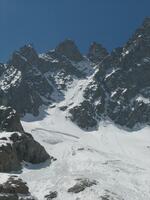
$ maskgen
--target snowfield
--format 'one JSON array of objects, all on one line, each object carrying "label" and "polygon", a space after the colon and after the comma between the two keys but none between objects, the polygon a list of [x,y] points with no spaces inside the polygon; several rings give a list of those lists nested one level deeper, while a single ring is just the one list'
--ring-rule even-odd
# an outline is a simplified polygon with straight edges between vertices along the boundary
[{"label": "snowfield", "polygon": [[[140,131],[130,133],[119,129],[112,124],[102,123],[98,131],[88,133],[81,130],[68,120],[65,119],[63,111],[62,113],[57,107],[52,109],[47,109],[47,116],[45,119],[31,122],[21,121],[26,131],[31,132],[35,139],[41,143],[51,155],[58,159],[50,165],[46,164],[26,167],[21,175],[21,177],[28,183],[31,193],[39,199],[43,200],[45,195],[52,191],[57,191],[58,195],[57,199],[74,200],[80,199],[83,200],[93,200],[102,199],[99,197],[109,193],[114,199],[127,200],[146,200],[150,199],[150,133],[150,129],[147,127]],[[75,184],[77,178],[88,178],[91,180],[97,180],[98,184],[77,194],[71,194],[66,191]]]},{"label": "snowfield", "polygon": [[[26,132],[31,133],[36,140],[45,147],[48,153],[57,159],[50,164],[48,161],[44,163],[36,165],[32,165],[28,163],[24,163],[24,167],[22,173],[18,175],[28,184],[31,194],[35,196],[39,200],[45,200],[44,196],[49,194],[51,192],[57,191],[58,194],[56,200],[150,200],[150,128],[146,127],[139,131],[133,132],[128,132],[117,127],[113,124],[106,121],[101,123],[98,131],[87,132],[82,130],[67,118],[67,109],[65,112],[58,109],[62,106],[67,106],[71,103],[74,103],[75,105],[83,100],[82,95],[84,86],[90,81],[90,77],[86,80],[81,80],[66,92],[64,101],[53,105],[49,107],[42,106],[40,109],[40,115],[34,118],[31,114],[27,114],[22,120],[22,124]],[[96,184],[86,188],[82,191],[78,193],[74,193],[68,192],[68,189],[72,187],[77,183],[79,179],[87,179],[92,181],[96,181]],[[0,183],[5,181],[8,175],[6,174],[0,174]]]},{"label": "snowfield", "polygon": [[[57,191],[58,193],[57,200],[97,200],[101,199],[116,200],[150,200],[150,128],[145,126],[141,131],[133,132],[128,132],[120,129],[109,122],[105,122],[101,123],[98,131],[86,132],[82,130],[65,117],[65,113],[59,109],[59,103],[52,108],[41,108],[41,114],[39,117],[35,118],[29,114],[25,116],[22,122],[24,129],[32,134],[34,138],[42,144],[51,155],[58,159],[51,164],[47,163],[39,165],[31,165],[25,166],[23,172],[20,176],[27,182],[32,194],[40,200],[44,200],[44,196],[48,194],[51,191]],[[90,180],[96,180],[97,184],[87,188],[83,191],[78,193],[69,193],[68,189],[76,184],[77,179],[82,179],[86,178]]]}]

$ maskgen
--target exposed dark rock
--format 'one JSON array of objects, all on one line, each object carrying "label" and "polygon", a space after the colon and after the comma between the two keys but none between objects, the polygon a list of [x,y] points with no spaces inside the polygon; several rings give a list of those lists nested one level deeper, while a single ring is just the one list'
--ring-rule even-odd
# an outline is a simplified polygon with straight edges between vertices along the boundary
[{"label": "exposed dark rock", "polygon": [[24,132],[23,129],[22,125],[21,125],[19,116],[16,112],[15,110],[10,107],[0,106],[0,130],[3,131],[11,131],[9,132],[13,131]]},{"label": "exposed dark rock", "polygon": [[[74,65],[72,61],[78,62],[83,59],[83,58],[73,41],[69,40],[66,40],[57,47],[55,51],[50,51],[46,54],[38,55],[35,50],[31,45],[26,45],[17,51],[13,53],[11,58],[7,64],[0,64],[0,74],[1,78],[0,85],[0,105],[9,106],[13,108],[22,116],[26,113],[31,113],[36,117],[39,113],[39,107],[44,104],[45,105],[49,105],[56,100],[57,102],[63,100],[64,95],[62,91],[67,89],[68,85],[72,83],[75,77],[80,78],[85,77],[86,73],[79,68]],[[60,52],[64,50],[64,52]]]},{"label": "exposed dark rock", "polygon": [[84,179],[77,179],[77,183],[72,187],[68,189],[68,192],[71,193],[78,193],[84,191],[86,188],[91,187],[97,184],[98,183],[94,180]]},{"label": "exposed dark rock", "polygon": [[31,196],[31,193],[30,195],[29,190],[25,182],[22,181],[22,180],[15,176],[11,176],[4,184],[0,184],[0,200],[35,200],[35,198]]},{"label": "exposed dark rock", "polygon": [[[7,69],[3,72],[3,74],[5,85],[1,86],[0,95],[1,99],[0,100],[0,104],[13,107],[19,114],[23,115],[28,112],[29,113],[33,113],[31,114],[36,115],[38,114],[38,110],[40,105],[44,104],[42,97],[47,99],[47,101],[51,101],[50,94],[51,96],[53,90],[52,87],[37,68],[33,64],[33,66],[28,63],[28,60],[23,60],[24,64],[21,65],[18,61],[18,65],[21,67],[18,70],[18,66],[13,66],[7,65]],[[24,59],[21,56],[20,59]]]},{"label": "exposed dark rock", "polygon": [[87,57],[93,62],[96,64],[100,63],[105,57],[109,55],[109,53],[107,51],[102,45],[95,42],[93,42],[90,47],[89,50]]},{"label": "exposed dark rock", "polygon": [[[133,35],[123,48],[119,48],[114,50],[110,55],[106,56],[104,60],[99,64],[99,68],[95,74],[92,80],[86,88],[84,92],[85,100],[79,105],[75,107],[70,109],[71,119],[77,123],[81,128],[96,128],[100,120],[103,119],[103,120],[108,119],[112,121],[118,125],[128,130],[136,130],[141,128],[145,125],[150,125],[150,58],[150,18],[146,18],[143,24]],[[88,119],[94,120],[93,124]],[[81,111],[85,111],[83,115]],[[88,106],[86,105],[88,100]]]},{"label": "exposed dark rock", "polygon": [[68,107],[66,106],[62,106],[58,108],[63,111],[67,110]]},{"label": "exposed dark rock", "polygon": [[[19,50],[13,53],[12,57],[7,64],[0,64],[0,74],[1,78],[0,85],[0,105],[10,106],[16,110],[18,114],[22,116],[27,113],[31,113],[34,115],[39,115],[39,107],[42,105],[49,105],[53,102],[61,102],[64,98],[64,92],[75,79],[81,79],[89,76],[87,72],[84,67],[86,63],[94,65],[97,70],[84,91],[84,101],[74,107],[71,106],[70,112],[72,121],[76,122],[81,128],[88,130],[92,130],[98,127],[99,121],[102,120],[108,119],[128,130],[135,130],[150,124],[150,39],[150,18],[146,18],[142,26],[138,29],[124,46],[113,50],[110,55],[103,46],[95,42],[91,46],[87,55],[88,59],[82,56],[75,44],[72,40],[66,40],[60,44],[55,49],[44,54],[38,55],[35,50],[31,45],[26,45]],[[9,130],[17,131],[21,128],[17,122],[17,124],[8,119],[3,121],[0,125],[2,130],[7,130],[5,126],[9,122],[11,124]],[[66,107],[59,108],[65,111]]]},{"label": "exposed dark rock", "polygon": [[5,145],[1,145],[0,148],[0,172],[7,172],[16,171],[21,169],[21,164],[18,159],[15,149],[10,143],[5,143]]},{"label": "exposed dark rock", "polygon": [[83,58],[77,47],[73,41],[68,39],[66,39],[66,40],[59,44],[56,48],[56,52],[61,55],[63,55],[70,59],[74,61],[81,61]]},{"label": "exposed dark rock", "polygon": [[50,158],[50,157],[45,150],[39,143],[35,141],[31,135],[26,133],[24,134],[19,135],[16,133],[15,133],[11,135],[10,140],[13,141],[13,145],[16,150],[18,159],[21,161],[25,160],[23,161],[29,162],[35,164],[43,162]]},{"label": "exposed dark rock", "polygon": [[105,190],[105,194],[101,196],[100,197],[101,200],[126,200],[123,198],[119,195],[118,195],[115,193],[108,190]]},{"label": "exposed dark rock", "polygon": [[95,112],[94,108],[88,101],[84,101],[81,105],[74,107],[71,109],[70,110],[71,115],[70,119],[79,125],[82,129],[86,129],[87,130],[92,127],[95,127],[97,124],[97,120],[95,118]]},{"label": "exposed dark rock", "polygon": [[[32,46],[33,45],[26,45],[21,48],[20,49],[20,50],[13,53],[11,58],[8,63],[10,65],[12,65],[18,67],[20,70],[26,70],[26,68],[24,69],[22,68],[25,67],[31,67],[31,65],[37,65],[39,60],[38,57],[38,55],[35,50]],[[26,66],[26,62],[28,62],[28,66]]]},{"label": "exposed dark rock", "polygon": [[3,143],[0,147],[0,171],[3,172],[7,172],[16,171],[20,169],[21,169],[21,162],[24,161],[29,162],[35,164],[43,162],[49,159],[52,160],[53,158],[49,156],[45,150],[39,143],[35,141],[31,135],[26,133],[12,133],[8,139],[9,140],[4,140],[4,145]]},{"label": "exposed dark rock", "polygon": [[46,200],[50,200],[56,198],[57,198],[58,194],[57,191],[52,192],[52,191],[47,195],[45,195]]}]

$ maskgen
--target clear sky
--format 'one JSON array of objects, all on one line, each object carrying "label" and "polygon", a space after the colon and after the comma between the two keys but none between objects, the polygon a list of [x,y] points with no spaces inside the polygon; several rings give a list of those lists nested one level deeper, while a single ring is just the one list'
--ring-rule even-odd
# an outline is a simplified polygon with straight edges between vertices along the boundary
[{"label": "clear sky", "polygon": [[6,61],[12,52],[27,43],[33,43],[38,52],[43,52],[53,48],[61,41],[67,38],[73,39],[83,53],[86,53],[91,42],[96,41],[103,44],[109,51],[116,47],[123,45],[141,23],[146,16],[150,16],[150,0],[0,0],[0,61]]}]

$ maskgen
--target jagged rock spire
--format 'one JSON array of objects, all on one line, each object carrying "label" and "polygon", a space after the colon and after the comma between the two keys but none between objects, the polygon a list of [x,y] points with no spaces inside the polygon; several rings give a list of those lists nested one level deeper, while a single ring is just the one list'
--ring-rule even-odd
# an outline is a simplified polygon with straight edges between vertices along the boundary
[{"label": "jagged rock spire", "polygon": [[12,55],[10,60],[9,60],[8,64],[16,66],[24,66],[24,63],[28,62],[28,63],[33,65],[36,64],[36,63],[38,59],[38,55],[36,51],[33,47],[33,46],[29,44],[30,45],[25,45],[18,50],[20,51],[15,51]]},{"label": "jagged rock spire", "polygon": [[102,61],[109,53],[107,51],[101,44],[94,42],[90,45],[90,46],[89,50],[88,55],[87,55],[89,59],[93,62],[97,64],[98,63]]},{"label": "jagged rock spire", "polygon": [[74,41],[70,40],[71,39],[67,39],[65,40],[58,45],[55,50],[57,53],[65,56],[73,61],[80,61],[84,58],[83,57],[77,47]]}]

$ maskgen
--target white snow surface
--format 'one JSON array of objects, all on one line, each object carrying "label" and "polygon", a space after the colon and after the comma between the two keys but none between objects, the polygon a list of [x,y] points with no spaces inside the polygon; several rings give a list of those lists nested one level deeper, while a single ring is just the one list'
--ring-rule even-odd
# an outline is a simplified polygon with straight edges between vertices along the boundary
[{"label": "white snow surface", "polygon": [[[82,200],[97,200],[108,191],[112,194],[112,198],[123,200],[146,200],[150,199],[150,128],[148,127],[136,132],[127,132],[116,127],[112,124],[108,122],[101,123],[98,131],[86,132],[80,129],[66,118],[63,112],[57,107],[46,109],[47,115],[44,119],[35,120],[31,115],[27,115],[22,122],[23,125],[26,131],[32,133],[33,137],[43,145],[49,153],[51,155],[58,159],[50,165],[46,163],[39,165],[30,165],[26,168],[24,168],[21,178],[27,182],[31,192],[35,196],[40,200],[44,200],[44,196],[50,192],[48,191],[57,191],[59,196],[55,199],[62,200],[62,199],[69,200],[77,200],[78,198]],[[99,184],[86,189],[82,192],[75,194],[68,193],[67,190],[76,183],[77,178],[87,178],[96,180]]]},{"label": "white snow surface", "polygon": [[8,179],[9,178],[9,174],[4,173],[0,173],[0,184],[1,184],[5,183]]},{"label": "white snow surface", "polygon": [[[2,146],[6,146],[9,144],[7,143],[12,144],[12,141],[10,139],[11,135],[15,132],[7,132],[3,131],[5,132],[0,132],[0,147]],[[7,140],[1,140],[1,138],[5,138]],[[19,132],[18,134],[20,134]]]},{"label": "white snow surface", "polygon": [[146,98],[141,95],[137,97],[136,100],[140,102],[142,102],[146,104],[150,104],[150,99],[148,98]]},{"label": "white snow surface", "polygon": [[[146,127],[139,131],[133,132],[128,132],[118,128],[113,124],[106,121],[100,123],[99,130],[91,132],[86,132],[82,130],[69,120],[66,116],[66,112],[60,110],[59,107],[63,105],[69,105],[69,102],[76,104],[82,101],[83,88],[89,80],[82,80],[77,83],[75,82],[65,95],[65,100],[50,107],[40,107],[40,115],[34,118],[31,114],[27,114],[22,120],[22,124],[25,130],[30,133],[41,144],[42,144],[50,155],[55,157],[57,160],[51,163],[47,162],[37,165],[25,164],[22,172],[19,176],[28,184],[31,194],[35,196],[38,200],[44,200],[44,196],[48,194],[51,191],[57,191],[58,193],[56,200],[102,200],[101,196],[107,195],[111,196],[110,200],[150,200],[150,128]],[[79,178],[86,178],[97,181],[97,185],[87,188],[83,191],[75,194],[66,191],[75,184]],[[0,178],[5,179],[2,176],[0,173]]]},{"label": "white snow surface", "polygon": [[[48,194],[51,191],[57,191],[58,193],[56,200],[98,200],[107,193],[114,200],[146,200],[150,199],[150,128],[146,127],[139,131],[135,132],[129,132],[120,129],[110,122],[101,122],[98,131],[88,132],[83,131],[68,119],[64,116],[67,114],[58,108],[63,105],[68,105],[73,102],[75,104],[82,101],[83,88],[91,78],[89,76],[89,80],[75,82],[72,89],[69,89],[65,96],[64,102],[62,102],[48,108],[41,107],[40,115],[36,118],[29,114],[26,115],[22,121],[23,126],[26,131],[31,133],[36,140],[42,144],[50,155],[51,155],[58,159],[50,165],[47,162],[39,165],[29,165],[28,167],[24,167],[23,172],[20,176],[26,181],[32,194],[40,200],[44,200],[44,196]],[[87,188],[82,192],[76,194],[68,193],[67,190],[75,184],[77,178],[86,178],[98,181],[97,185]]]}]

